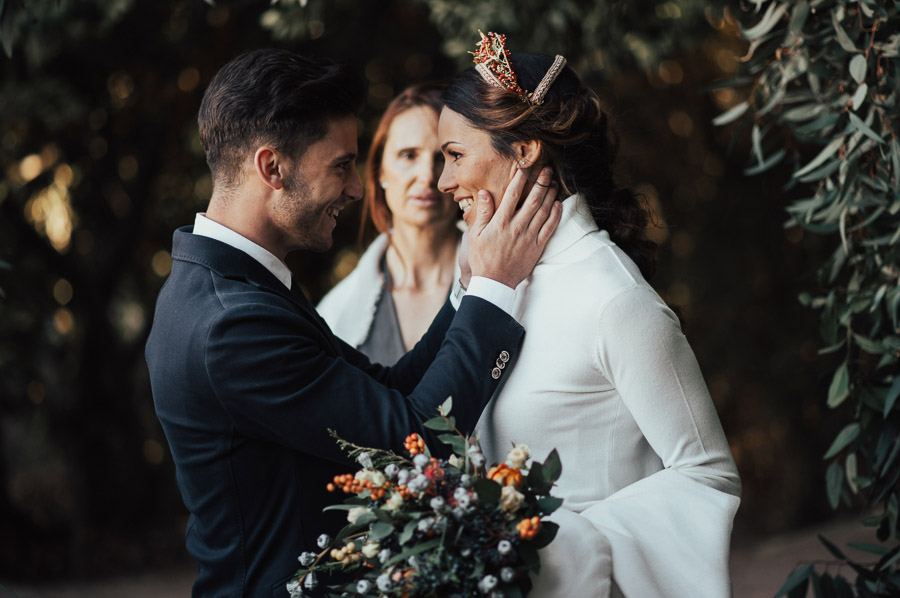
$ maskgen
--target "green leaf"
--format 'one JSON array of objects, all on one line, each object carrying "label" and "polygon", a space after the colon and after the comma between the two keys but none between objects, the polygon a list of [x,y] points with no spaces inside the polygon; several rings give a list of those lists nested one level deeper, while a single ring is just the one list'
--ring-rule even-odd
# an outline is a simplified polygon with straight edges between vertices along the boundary
[{"label": "green leaf", "polygon": [[474,489],[478,496],[479,501],[489,505],[498,503],[501,495],[501,486],[494,481],[484,478],[476,479],[473,485]]},{"label": "green leaf", "polygon": [[545,548],[555,537],[559,529],[559,525],[553,522],[547,521],[542,521],[537,534],[532,541],[537,548]]},{"label": "green leaf", "polygon": [[841,25],[837,17],[837,11],[833,9],[831,14],[832,18],[832,22],[836,35],[836,39],[843,49],[848,52],[854,53],[859,51]]},{"label": "green leaf", "polygon": [[454,434],[443,434],[438,437],[441,442],[450,446],[453,451],[457,456],[464,457],[466,453],[467,447],[466,440],[461,436]]},{"label": "green leaf", "polygon": [[[881,344],[868,338],[858,334],[853,334],[854,340],[859,347],[869,354],[878,355],[884,352],[884,350]],[[868,300],[865,300],[864,308],[869,306]]]},{"label": "green leaf", "polygon": [[423,425],[427,428],[438,431],[453,431],[455,423],[452,418],[446,419],[443,417],[439,416],[427,420]]},{"label": "green leaf", "polygon": [[862,83],[862,84],[858,86],[852,98],[851,103],[852,110],[856,111],[863,103],[867,95],[868,87],[866,83]]},{"label": "green leaf", "polygon": [[803,167],[795,172],[794,171],[793,178],[798,178],[812,171],[825,162],[829,158],[836,153],[844,141],[844,136],[839,136],[832,140],[816,157]]},{"label": "green leaf", "polygon": [[858,84],[862,84],[866,76],[867,65],[865,57],[861,54],[855,54],[849,64],[849,70],[852,77]]},{"label": "green leaf", "polygon": [[453,399],[451,395],[439,406],[438,410],[440,415],[447,416],[451,413],[453,404]]},{"label": "green leaf", "polygon": [[802,585],[805,588],[808,583],[808,580],[813,570],[813,566],[810,564],[805,564],[798,567],[792,571],[788,578],[782,586],[777,592],[775,596],[777,598],[785,595]]},{"label": "green leaf", "polygon": [[836,455],[845,448],[859,436],[860,426],[858,422],[854,422],[844,427],[834,440],[831,446],[828,450],[823,458],[825,460],[830,459]]},{"label": "green leaf", "polygon": [[394,528],[392,524],[382,521],[377,521],[371,525],[370,529],[369,538],[376,540],[381,540],[389,536],[394,532]]},{"label": "green leaf", "polygon": [[844,479],[844,470],[837,461],[833,461],[829,466],[826,472],[826,483],[828,499],[830,505],[832,509],[836,509],[839,505]]},{"label": "green leaf", "polygon": [[849,378],[847,361],[845,361],[836,370],[829,388],[827,405],[833,409],[839,406],[849,395]]},{"label": "green leaf", "polygon": [[821,543],[837,558],[841,560],[847,560],[846,556],[838,547],[828,540],[821,534],[816,534]]},{"label": "green leaf", "polygon": [[751,41],[766,35],[778,22],[788,9],[788,3],[777,3],[773,2],[769,6],[762,19],[755,25],[741,31],[744,38]]},{"label": "green leaf", "polygon": [[714,126],[722,126],[736,120],[746,112],[749,106],[748,102],[744,101],[734,106],[718,116],[712,121]]},{"label": "green leaf", "polygon": [[886,419],[891,412],[896,402],[898,397],[900,397],[900,375],[895,376],[886,396],[883,417]]},{"label": "green leaf", "polygon": [[408,521],[405,526],[399,537],[399,541],[401,545],[406,544],[412,537],[417,527],[417,521]]},{"label": "green leaf", "polygon": [[746,168],[744,171],[745,176],[753,176],[759,174],[768,170],[779,163],[783,159],[786,154],[785,149],[779,149],[763,161],[751,167]]},{"label": "green leaf", "polygon": [[440,545],[440,537],[432,539],[405,550],[389,559],[383,566],[385,569],[397,563],[405,561],[411,556],[417,555],[432,549]]},{"label": "green leaf", "polygon": [[537,507],[545,514],[551,514],[563,504],[564,499],[558,497],[546,496],[547,497],[542,497],[537,500]]},{"label": "green leaf", "polygon": [[857,115],[850,111],[849,115],[850,121],[855,129],[871,139],[879,143],[884,143],[884,140],[879,136],[861,119]]},{"label": "green leaf", "polygon": [[549,484],[551,484],[560,478],[562,467],[558,451],[554,448],[549,454],[542,465],[543,471],[543,479]]}]

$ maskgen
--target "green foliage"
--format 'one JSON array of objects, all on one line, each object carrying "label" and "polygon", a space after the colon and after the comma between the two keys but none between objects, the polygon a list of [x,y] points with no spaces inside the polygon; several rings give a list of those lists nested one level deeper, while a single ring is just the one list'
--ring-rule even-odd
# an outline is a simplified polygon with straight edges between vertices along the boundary
[{"label": "green foliage", "polygon": [[[618,2],[599,2],[592,0],[522,0],[515,2],[499,2],[495,0],[460,2],[453,0],[418,0],[428,11],[430,20],[442,37],[444,53],[464,64],[472,62],[468,54],[478,40],[478,29],[508,33],[512,50],[563,54],[577,67],[621,71],[637,66],[646,69],[656,66],[661,59],[687,47],[701,33],[709,32],[708,20],[713,20],[719,12],[720,1],[706,2],[698,0],[655,0],[640,3]],[[289,40],[314,38],[322,33],[321,25],[335,9],[332,2],[279,0],[261,16],[261,22],[278,39]]]},{"label": "green foliage", "polygon": [[[835,508],[842,504],[881,509],[869,523],[878,526],[878,539],[895,545],[900,538],[898,523],[900,425],[898,353],[900,349],[900,270],[897,262],[900,233],[900,148],[897,104],[900,81],[900,3],[865,0],[776,1],[756,0],[741,33],[749,43],[745,70],[750,76],[748,97],[718,117],[716,124],[726,124],[746,114],[752,116],[752,162],[746,173],[761,173],[789,157],[794,168],[787,187],[803,197],[790,202],[787,227],[800,227],[830,239],[834,250],[819,271],[819,288],[800,297],[802,303],[820,311],[822,352],[840,355],[828,390],[827,405],[847,422],[825,454],[828,502]],[[851,562],[823,538],[829,550],[859,574],[853,591],[844,580],[817,573],[809,564],[796,569],[778,595],[803,596],[809,583],[816,595],[894,595],[900,586],[895,559],[888,558],[873,567]]]}]

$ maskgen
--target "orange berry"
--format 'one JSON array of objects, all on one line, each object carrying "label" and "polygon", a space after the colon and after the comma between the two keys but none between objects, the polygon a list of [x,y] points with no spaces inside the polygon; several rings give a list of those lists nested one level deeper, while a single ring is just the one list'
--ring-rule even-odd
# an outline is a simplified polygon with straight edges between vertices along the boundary
[{"label": "orange berry", "polygon": [[326,487],[327,491],[330,492],[334,492],[335,490],[335,485],[332,483],[328,483]]}]

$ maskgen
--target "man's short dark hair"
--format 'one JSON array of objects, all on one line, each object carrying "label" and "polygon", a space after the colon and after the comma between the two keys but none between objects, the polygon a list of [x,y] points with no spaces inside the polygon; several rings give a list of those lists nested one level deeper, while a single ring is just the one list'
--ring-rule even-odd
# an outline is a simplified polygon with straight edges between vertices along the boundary
[{"label": "man's short dark hair", "polygon": [[366,92],[364,79],[344,65],[322,58],[309,57],[278,49],[259,49],[242,54],[221,68],[213,78],[205,92],[198,115],[200,138],[216,185],[230,186],[237,182],[240,165],[248,152],[261,143],[268,143],[292,158],[298,159],[308,146],[324,136],[330,119],[357,114],[362,106]]}]

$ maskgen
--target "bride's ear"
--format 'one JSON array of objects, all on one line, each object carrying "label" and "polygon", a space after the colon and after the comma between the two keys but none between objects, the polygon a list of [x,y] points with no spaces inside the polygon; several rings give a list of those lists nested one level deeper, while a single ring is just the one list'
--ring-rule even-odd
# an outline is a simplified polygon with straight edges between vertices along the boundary
[{"label": "bride's ear", "polygon": [[523,168],[528,168],[538,163],[542,156],[542,141],[531,139],[533,140],[517,141],[511,143],[515,153],[515,158],[518,165]]}]

